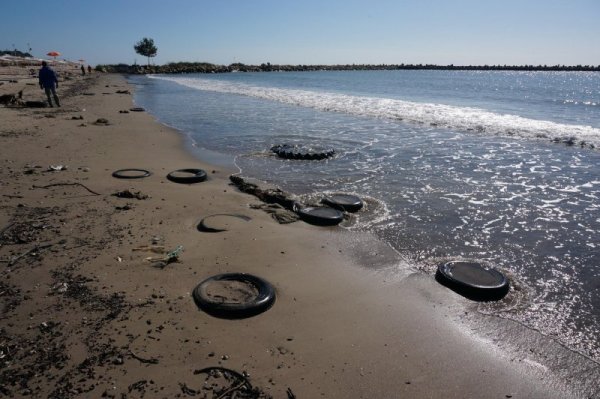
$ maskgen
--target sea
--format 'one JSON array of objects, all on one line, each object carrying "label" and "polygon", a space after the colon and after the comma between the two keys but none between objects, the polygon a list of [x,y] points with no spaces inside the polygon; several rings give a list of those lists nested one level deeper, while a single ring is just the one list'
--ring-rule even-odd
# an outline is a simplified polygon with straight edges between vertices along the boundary
[{"label": "sea", "polygon": [[[520,296],[518,302],[489,309],[501,317],[511,319],[541,333],[596,362],[600,361],[600,150],[600,72],[394,70],[390,71],[321,71],[129,76],[129,82],[136,86],[135,101],[163,123],[179,130],[187,137],[192,151],[204,160],[229,165],[243,175],[266,181],[310,201],[329,193],[352,193],[365,199],[366,207],[341,228],[374,233],[424,273],[435,274],[435,264],[448,259],[481,260],[506,273]],[[336,155],[331,159],[319,161],[283,160],[269,151],[275,144],[290,144],[335,149]]]}]

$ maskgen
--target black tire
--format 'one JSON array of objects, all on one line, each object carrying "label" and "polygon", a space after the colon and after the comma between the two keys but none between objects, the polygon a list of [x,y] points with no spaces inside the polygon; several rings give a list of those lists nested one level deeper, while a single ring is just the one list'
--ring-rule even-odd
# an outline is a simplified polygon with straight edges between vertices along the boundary
[{"label": "black tire", "polygon": [[134,107],[129,109],[131,110],[129,111],[138,112],[144,112],[145,110],[144,108],[140,107]]},{"label": "black tire", "polygon": [[[149,176],[152,174],[150,171],[142,169],[138,169],[132,168],[134,169],[124,169],[118,170],[112,173],[112,176],[116,178],[127,179],[133,179],[144,178]],[[137,173],[135,174],[129,174],[127,173],[132,172]]]},{"label": "black tire", "polygon": [[339,210],[333,208],[327,207],[306,207],[298,210],[298,214],[302,220],[310,224],[322,226],[332,226],[337,225],[342,222],[344,218],[344,214]]},{"label": "black tire", "polygon": [[[213,316],[221,318],[232,319],[239,319],[254,316],[268,310],[274,303],[276,298],[275,289],[271,284],[259,277],[253,275],[242,273],[228,273],[217,275],[209,278],[197,285],[193,291],[192,295],[196,304],[200,309]],[[258,290],[258,295],[251,301],[244,303],[227,303],[213,300],[207,294],[207,289],[210,283],[218,281],[237,281],[253,285]]]},{"label": "black tire", "polygon": [[202,232],[209,232],[211,233],[228,231],[227,229],[216,226],[208,219],[218,216],[227,216],[240,219],[245,221],[249,221],[252,219],[246,215],[232,214],[217,214],[211,215],[206,217],[201,220],[197,227],[198,230]]},{"label": "black tire", "polygon": [[306,160],[320,160],[333,157],[335,154],[335,149],[318,149],[295,145],[284,144],[282,145],[276,145],[271,147],[271,151],[280,157],[285,159]]},{"label": "black tire", "polygon": [[[167,179],[173,182],[184,184],[191,184],[205,181],[207,178],[207,173],[201,169],[197,169],[189,168],[187,169],[181,169],[170,172],[167,176]],[[190,175],[188,176],[177,176],[177,173],[185,173]]]},{"label": "black tire", "polygon": [[490,301],[502,299],[509,292],[509,281],[500,271],[473,261],[450,261],[439,265],[436,274],[436,280],[443,285],[464,296],[470,299],[478,301]]},{"label": "black tire", "polygon": [[358,197],[353,195],[345,194],[335,194],[324,197],[321,201],[322,203],[330,207],[338,209],[343,211],[350,212],[356,212],[360,210],[363,206],[363,201]]}]

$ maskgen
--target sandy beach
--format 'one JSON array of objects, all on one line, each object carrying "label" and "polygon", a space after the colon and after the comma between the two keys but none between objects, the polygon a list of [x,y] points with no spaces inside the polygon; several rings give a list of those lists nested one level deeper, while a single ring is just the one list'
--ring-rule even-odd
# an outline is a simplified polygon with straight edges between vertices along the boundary
[{"label": "sandy beach", "polygon": [[[591,398],[600,395],[598,365],[525,327],[481,312],[477,305],[439,285],[430,275],[411,268],[400,255],[374,238],[335,227],[319,227],[300,222],[279,225],[268,213],[250,206],[260,204],[256,198],[240,192],[229,183],[230,170],[204,163],[185,150],[183,134],[156,122],[149,113],[133,111],[132,90],[122,75],[93,73],[81,77],[74,68],[70,77],[61,70],[61,108],[0,107],[0,187],[0,312],[0,397],[71,398],[247,398]],[[234,321],[213,317],[198,309],[191,295],[196,285],[212,275],[233,272],[251,273],[267,280],[276,288],[277,300],[269,310],[254,317]],[[36,78],[11,70],[1,75],[0,95],[22,92],[24,100],[45,100]],[[236,387],[212,386],[204,370],[210,367],[230,368],[247,378]],[[244,215],[248,220],[229,221],[229,230],[217,233],[199,232],[196,227],[204,217],[221,214]],[[181,168],[202,168],[209,174],[206,182],[188,185],[170,182],[165,175]],[[113,170],[136,167],[153,173],[142,180],[112,178]],[[176,262],[164,265],[146,258],[163,256],[180,246],[184,247]],[[251,383],[255,396],[237,388]],[[133,199],[113,195],[128,190]],[[160,254],[147,250],[161,246]]]}]

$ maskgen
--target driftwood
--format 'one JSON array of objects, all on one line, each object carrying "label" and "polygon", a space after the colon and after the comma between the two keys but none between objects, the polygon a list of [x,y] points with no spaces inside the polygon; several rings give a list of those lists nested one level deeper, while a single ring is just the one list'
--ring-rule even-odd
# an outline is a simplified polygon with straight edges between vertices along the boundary
[{"label": "driftwood", "polygon": [[33,185],[33,188],[37,188],[46,189],[57,186],[80,186],[84,188],[89,192],[95,195],[101,195],[101,194],[94,191],[89,188],[83,184],[75,182],[76,183],[56,183],[43,186],[41,186]]},{"label": "driftwood", "polygon": [[21,259],[32,253],[33,253],[42,249],[48,248],[52,246],[54,244],[39,244],[23,253],[17,256],[11,258],[8,262],[8,266],[12,266],[18,262]]},{"label": "driftwood", "polygon": [[150,358],[150,359],[143,358],[137,355],[132,351],[130,349],[129,353],[131,356],[133,358],[141,362],[142,363],[154,364],[158,364],[159,362],[159,360],[154,358]]}]

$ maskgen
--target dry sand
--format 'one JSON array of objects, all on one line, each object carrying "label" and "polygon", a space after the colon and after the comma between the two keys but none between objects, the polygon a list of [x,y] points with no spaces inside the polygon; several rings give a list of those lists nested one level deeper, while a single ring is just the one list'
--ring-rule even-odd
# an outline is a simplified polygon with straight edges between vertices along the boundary
[{"label": "dry sand", "polygon": [[[230,171],[203,163],[184,150],[182,135],[162,125],[145,112],[119,113],[134,106],[129,87],[122,76],[93,74],[82,78],[75,73],[59,87],[62,109],[0,108],[0,241],[0,311],[0,397],[108,398],[251,398],[242,388],[225,391],[225,385],[245,386],[243,380],[226,381],[212,390],[202,369],[221,366],[245,374],[258,397],[295,398],[539,398],[598,397],[598,366],[516,324],[478,314],[476,305],[438,285],[431,275],[413,270],[397,253],[368,236],[351,233],[339,228],[322,228],[299,223],[280,225],[265,212],[248,207],[259,201],[238,191],[227,181]],[[269,280],[278,292],[274,307],[257,316],[240,320],[217,319],[199,310],[190,295],[195,286],[206,277],[225,272],[249,272]],[[197,232],[196,225],[205,216],[224,213],[243,214],[251,220],[230,222],[228,231],[217,233]],[[167,181],[166,173],[179,168],[204,168],[209,174],[208,181],[188,186]],[[17,75],[17,82],[0,85],[0,95],[22,90],[27,100],[44,100],[35,80]],[[145,259],[159,254],[135,249],[150,245],[163,245],[166,251],[184,246],[178,261],[162,267]],[[115,179],[110,173],[121,168],[145,168],[154,174],[144,179]],[[121,198],[110,195],[124,190],[149,196],[145,199]],[[64,165],[67,170],[49,171],[49,166]],[[101,117],[109,123],[94,123]]]}]

